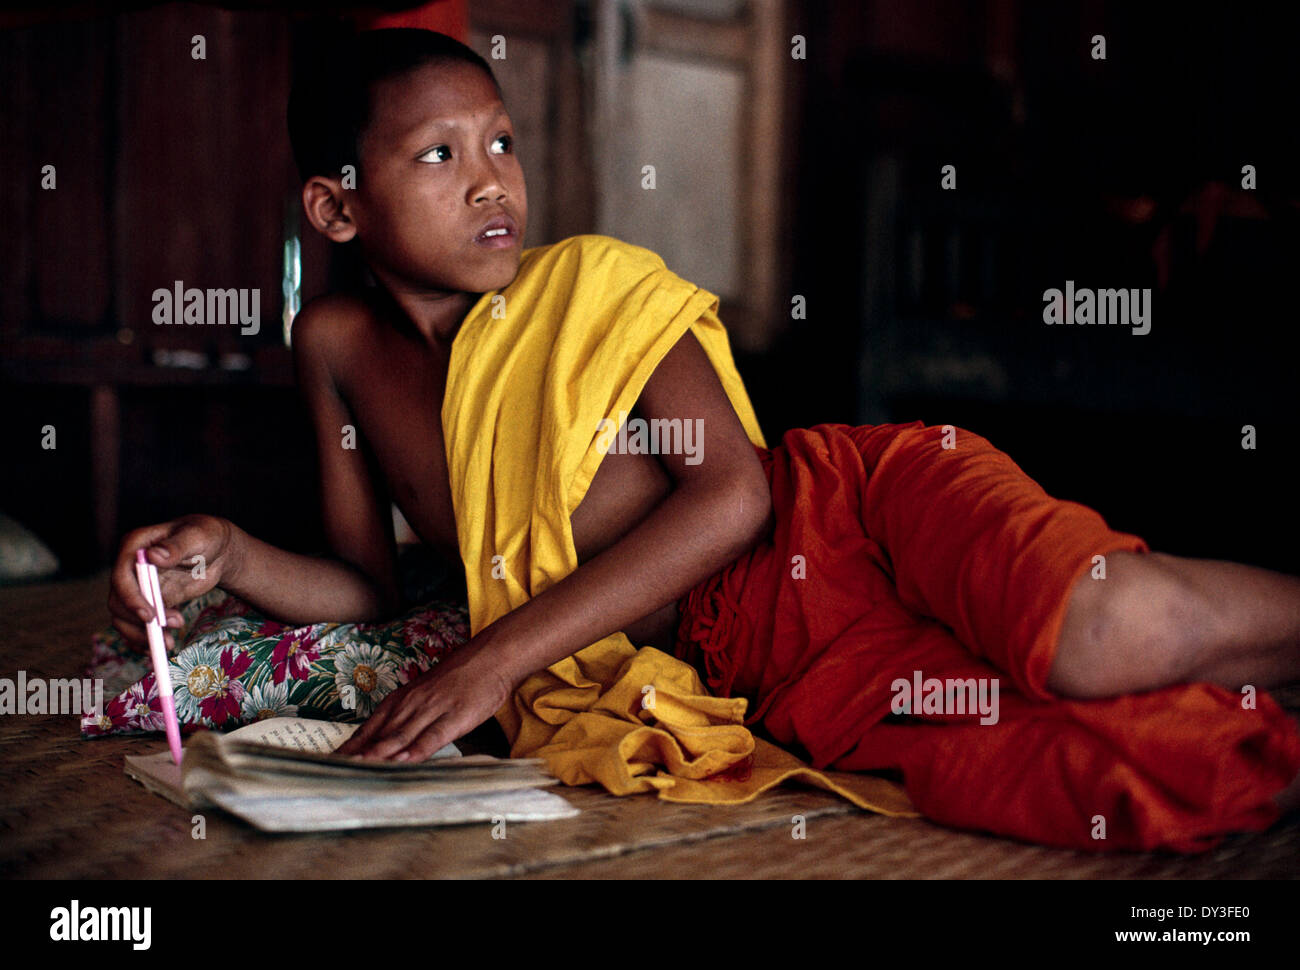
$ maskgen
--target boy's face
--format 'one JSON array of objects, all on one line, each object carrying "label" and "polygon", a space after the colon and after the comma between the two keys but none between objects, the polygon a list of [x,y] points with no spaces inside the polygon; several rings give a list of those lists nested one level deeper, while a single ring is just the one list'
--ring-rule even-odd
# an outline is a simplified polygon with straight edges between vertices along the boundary
[{"label": "boy's face", "polygon": [[[362,136],[356,188],[350,201],[357,234],[367,261],[386,284],[421,291],[484,292],[506,286],[517,274],[527,214],[525,180],[513,145],[513,128],[491,80],[471,64],[452,62],[428,65],[374,86],[370,124]],[[506,220],[508,234],[483,237],[485,227],[497,218]]]}]

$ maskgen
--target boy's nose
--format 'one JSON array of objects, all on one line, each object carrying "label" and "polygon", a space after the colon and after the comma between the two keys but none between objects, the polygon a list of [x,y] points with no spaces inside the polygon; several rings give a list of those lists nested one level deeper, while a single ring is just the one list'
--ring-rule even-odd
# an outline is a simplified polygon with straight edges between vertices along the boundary
[{"label": "boy's nose", "polygon": [[471,185],[469,196],[471,202],[475,203],[483,201],[498,201],[506,197],[507,193],[505,187],[504,182],[490,163],[484,163]]},{"label": "boy's nose", "polygon": [[498,182],[494,182],[489,185],[485,185],[477,193],[471,193],[472,202],[491,201],[499,201],[505,198],[507,193],[502,185]]}]

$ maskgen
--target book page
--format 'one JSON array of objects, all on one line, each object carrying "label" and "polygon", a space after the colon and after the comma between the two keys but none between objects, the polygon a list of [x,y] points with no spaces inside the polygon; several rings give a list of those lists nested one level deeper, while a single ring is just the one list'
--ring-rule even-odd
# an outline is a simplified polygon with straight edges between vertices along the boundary
[{"label": "book page", "polygon": [[399,793],[405,795],[451,796],[528,789],[533,790],[558,784],[558,779],[535,770],[489,777],[403,780],[387,777],[358,779],[321,776],[288,775],[281,773],[233,773],[220,763],[204,762],[197,756],[185,769],[183,787],[190,795],[218,790],[249,797],[272,798],[312,796],[329,799],[346,798],[375,798]]},{"label": "book page", "polygon": [[207,790],[214,803],[263,831],[280,832],[331,831],[380,827],[423,826],[474,822],[521,821],[541,821],[570,818],[581,812],[559,795],[535,789],[440,796],[423,793],[391,792],[367,797],[295,797],[246,795],[218,785]]},{"label": "book page", "polygon": [[175,764],[169,749],[146,756],[125,755],[125,771],[128,776],[139,782],[148,790],[184,807],[189,807],[189,799],[183,790],[181,767]]},{"label": "book page", "polygon": [[[281,717],[258,721],[226,734],[226,738],[313,753],[328,754],[339,748],[361,725],[312,719]],[[453,742],[434,753],[430,758],[458,757],[461,753]]]},{"label": "book page", "polygon": [[224,737],[295,750],[328,754],[338,747],[357,730],[360,725],[299,718],[278,717],[260,720],[229,733]]}]

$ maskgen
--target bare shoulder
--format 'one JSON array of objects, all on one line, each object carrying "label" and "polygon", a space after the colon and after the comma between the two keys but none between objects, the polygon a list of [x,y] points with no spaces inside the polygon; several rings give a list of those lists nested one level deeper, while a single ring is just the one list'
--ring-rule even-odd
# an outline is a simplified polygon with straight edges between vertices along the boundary
[{"label": "bare shoulder", "polygon": [[378,321],[378,314],[372,305],[359,295],[335,293],[316,297],[309,301],[294,319],[291,331],[291,341],[296,351],[299,346],[314,353],[326,352],[332,347],[340,349],[351,339],[361,335]]},{"label": "bare shoulder", "polygon": [[309,301],[294,319],[291,331],[291,344],[300,383],[319,383],[326,380],[335,385],[347,376],[351,362],[357,361],[357,351],[372,341],[376,327],[380,326],[379,315],[375,308],[362,297],[350,294],[336,293],[317,297]]}]

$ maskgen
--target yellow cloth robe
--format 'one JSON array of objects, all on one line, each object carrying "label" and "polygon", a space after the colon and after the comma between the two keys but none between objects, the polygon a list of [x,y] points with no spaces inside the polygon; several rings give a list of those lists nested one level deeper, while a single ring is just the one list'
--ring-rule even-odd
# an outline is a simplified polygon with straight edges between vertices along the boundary
[{"label": "yellow cloth robe", "polygon": [[[454,339],[442,414],[460,552],[465,566],[472,634],[560,581],[579,566],[569,522],[604,457],[597,443],[602,418],[618,424],[620,412],[630,412],[657,365],[689,328],[703,346],[751,442],[765,444],[717,313],[718,297],[677,277],[654,252],[604,236],[584,235],[524,251],[517,277],[502,290],[482,294]],[[670,802],[742,803],[791,777],[837,792],[864,808],[892,815],[917,815],[900,785],[871,776],[814,770],[787,752],[753,735],[743,724],[747,699],[710,697],[694,667],[652,647],[637,648],[620,631],[528,677],[496,716],[511,744],[512,757],[543,757],[551,771],[569,786],[597,782],[617,795],[654,791]],[[706,778],[734,767],[730,780]],[[642,701],[653,686],[653,706]]]}]

